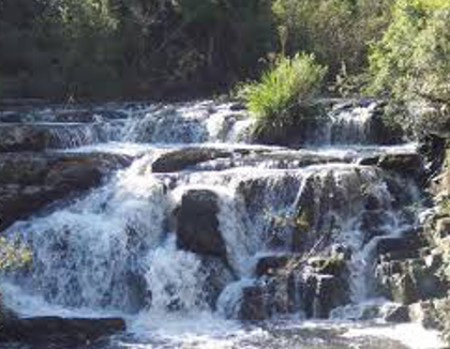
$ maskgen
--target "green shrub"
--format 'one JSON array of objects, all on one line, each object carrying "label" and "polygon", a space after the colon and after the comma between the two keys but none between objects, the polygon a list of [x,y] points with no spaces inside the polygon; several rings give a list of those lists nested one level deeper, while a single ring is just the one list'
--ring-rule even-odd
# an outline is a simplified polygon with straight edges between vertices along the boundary
[{"label": "green shrub", "polygon": [[291,58],[281,57],[277,59],[273,67],[264,73],[259,81],[247,83],[239,87],[238,94],[245,99],[247,107],[257,119],[256,127],[255,131],[257,135],[263,135],[269,133],[279,133],[287,127],[297,124],[304,118],[309,117],[308,108],[311,98],[315,96],[320,90],[327,69],[317,63],[313,55],[302,54],[298,54]]},{"label": "green shrub", "polygon": [[284,39],[281,43],[282,48],[289,54],[295,52],[302,51],[314,53],[318,60],[329,67],[328,79],[333,80],[344,63],[349,74],[360,73],[367,65],[367,55],[368,45],[371,41],[380,39],[390,20],[390,5],[394,0],[276,0],[271,3],[276,24],[283,29]]},{"label": "green shrub", "polygon": [[396,100],[403,101],[422,99],[433,103],[437,102],[450,105],[450,83],[448,79],[450,72],[450,3],[446,0],[398,0],[393,8],[393,21],[381,40],[374,45],[370,57],[370,65],[371,83],[367,91],[372,94],[387,92]]}]

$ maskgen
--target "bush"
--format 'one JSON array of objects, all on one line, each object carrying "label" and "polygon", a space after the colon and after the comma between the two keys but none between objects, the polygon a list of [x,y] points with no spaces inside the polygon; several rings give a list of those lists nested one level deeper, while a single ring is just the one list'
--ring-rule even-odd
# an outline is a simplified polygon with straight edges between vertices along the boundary
[{"label": "bush", "polygon": [[247,107],[257,119],[256,127],[255,131],[257,136],[264,138],[266,136],[275,135],[275,139],[287,127],[301,123],[302,119],[310,116],[307,111],[311,98],[319,92],[327,69],[316,62],[314,55],[301,54],[297,54],[292,58],[280,57],[275,62],[272,68],[265,72],[260,80],[256,82],[251,82],[240,86],[238,94],[243,97],[246,103]]},{"label": "bush", "polygon": [[450,83],[448,79],[450,72],[450,3],[445,0],[398,0],[393,9],[393,21],[381,40],[373,46],[370,58],[370,64],[371,84],[368,89],[369,93],[379,93],[387,92],[395,99],[399,101],[405,101],[422,99],[432,103],[438,103],[450,105]]},{"label": "bush", "polygon": [[371,41],[380,39],[390,20],[390,4],[394,0],[275,0],[272,7],[276,23],[281,29],[283,35],[281,45],[288,53],[303,51],[315,54],[319,62],[326,64],[329,68],[328,79],[333,80],[344,63],[349,74],[360,73],[367,65],[367,57],[368,45]]}]

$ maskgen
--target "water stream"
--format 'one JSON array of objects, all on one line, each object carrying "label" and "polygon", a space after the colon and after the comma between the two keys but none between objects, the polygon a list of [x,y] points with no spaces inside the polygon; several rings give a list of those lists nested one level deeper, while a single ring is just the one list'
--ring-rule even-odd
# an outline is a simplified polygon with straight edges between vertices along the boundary
[{"label": "water stream", "polygon": [[[29,271],[7,276],[3,288],[5,302],[22,315],[52,315],[93,317],[113,315],[127,318],[129,332],[97,344],[97,348],[381,348],[434,348],[436,339],[423,330],[424,343],[409,343],[407,333],[412,330],[423,331],[413,325],[391,326],[348,320],[355,307],[379,300],[373,280],[374,249],[380,236],[398,236],[417,223],[409,210],[421,197],[413,180],[360,163],[360,159],[382,154],[415,152],[415,145],[379,146],[365,142],[372,105],[332,112],[319,143],[313,139],[309,148],[295,150],[251,144],[252,121],[243,110],[235,110],[232,104],[219,104],[208,101],[169,105],[136,104],[109,106],[114,114],[101,107],[89,123],[60,123],[51,109],[35,112],[33,123],[49,129],[52,136],[49,146],[55,152],[112,153],[126,154],[134,158],[131,166],[111,174],[103,185],[82,196],[15,223],[5,234],[24,241],[33,250],[33,264]],[[295,295],[291,311],[271,310],[270,319],[255,323],[239,322],[244,289],[264,284],[265,277],[257,277],[255,268],[262,257],[308,254],[312,250],[326,254],[338,245],[351,255],[347,262],[349,297],[347,304],[332,311],[333,320],[319,320],[306,314],[301,292]],[[182,220],[177,213],[193,192],[207,196],[217,208],[215,217],[225,253],[219,256],[182,249],[177,241]],[[166,154],[187,149],[223,151],[226,155],[207,159],[178,170],[156,172],[153,168],[155,161]],[[308,216],[308,225],[299,238],[298,221],[304,214]],[[297,275],[299,286],[303,281],[306,270]],[[191,216],[187,223],[195,226],[197,217]]]}]

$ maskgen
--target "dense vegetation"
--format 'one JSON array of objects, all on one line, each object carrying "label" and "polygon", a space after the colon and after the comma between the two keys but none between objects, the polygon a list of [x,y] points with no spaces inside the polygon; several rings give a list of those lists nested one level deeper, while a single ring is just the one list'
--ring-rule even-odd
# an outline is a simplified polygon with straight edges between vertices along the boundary
[{"label": "dense vegetation", "polygon": [[[195,95],[209,95],[228,91],[240,81],[254,80],[263,73],[266,83],[270,78],[270,68],[276,76],[282,65],[301,52],[314,55],[317,64],[327,68],[323,92],[345,95],[360,93],[362,89],[372,95],[388,95],[398,101],[421,99],[444,106],[449,105],[450,91],[448,78],[450,71],[450,3],[444,0],[209,0],[0,0],[0,92],[3,97],[40,97],[64,100],[123,98],[187,97]],[[273,113],[283,104],[274,99]],[[323,78],[322,69],[317,80]]]},{"label": "dense vegetation", "polygon": [[270,50],[270,7],[268,1],[260,0],[239,1],[187,0],[177,1],[161,0],[1,0],[0,5],[0,70],[2,93],[7,96],[67,98],[154,97],[164,92],[164,96],[195,90],[203,94],[222,89],[246,75],[256,71],[258,59]]}]

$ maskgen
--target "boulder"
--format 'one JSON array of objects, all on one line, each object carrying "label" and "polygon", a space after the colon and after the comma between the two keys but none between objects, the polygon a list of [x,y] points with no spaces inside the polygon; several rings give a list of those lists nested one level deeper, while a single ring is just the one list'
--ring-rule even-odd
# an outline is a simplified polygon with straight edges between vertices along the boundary
[{"label": "boulder", "polygon": [[446,294],[447,286],[445,282],[438,276],[437,270],[438,266],[436,264],[428,265],[424,259],[408,259],[404,260],[383,261],[379,263],[376,269],[376,276],[379,283],[381,292],[395,302],[402,304],[411,304],[420,300],[444,296]]},{"label": "boulder", "polygon": [[409,308],[406,306],[401,305],[396,307],[390,308],[387,311],[384,316],[384,320],[387,322],[394,323],[406,323],[411,321],[409,312]]},{"label": "boulder", "polygon": [[91,188],[100,184],[103,177],[113,170],[119,169],[130,164],[131,159],[125,156],[110,154],[40,154],[22,153],[20,154],[0,154],[0,229],[4,229],[16,220],[23,218],[35,212],[54,201],[69,197]]},{"label": "boulder", "polygon": [[401,174],[408,175],[412,175],[417,177],[422,175],[424,170],[422,160],[420,154],[414,153],[405,153],[403,154],[399,153],[397,154],[387,154],[382,156],[379,160],[377,166],[383,169],[388,170],[395,171]]},{"label": "boulder", "polygon": [[177,211],[177,226],[176,231],[178,248],[193,252],[201,255],[217,257],[226,260],[227,252],[225,242],[219,229],[219,223],[217,215],[219,211],[218,197],[216,193],[208,190],[195,189],[187,191],[182,197],[180,206]]},{"label": "boulder", "polygon": [[120,332],[125,331],[126,327],[124,320],[117,318],[93,319],[67,319],[56,317],[39,317],[35,318],[16,319],[4,323],[0,332],[0,343],[15,342],[19,342],[34,345],[47,345],[47,347],[68,347],[76,345],[87,345],[103,337],[111,335]]},{"label": "boulder", "polygon": [[265,320],[270,318],[271,314],[270,307],[268,303],[270,298],[265,287],[260,285],[246,287],[242,289],[242,299],[240,304],[240,308],[238,314],[239,319],[243,320],[252,321],[260,321]]},{"label": "boulder", "polygon": [[228,151],[211,148],[186,148],[169,152],[163,154],[152,163],[152,172],[174,172],[181,171],[191,166],[204,162],[219,158],[231,157],[232,153]]}]

